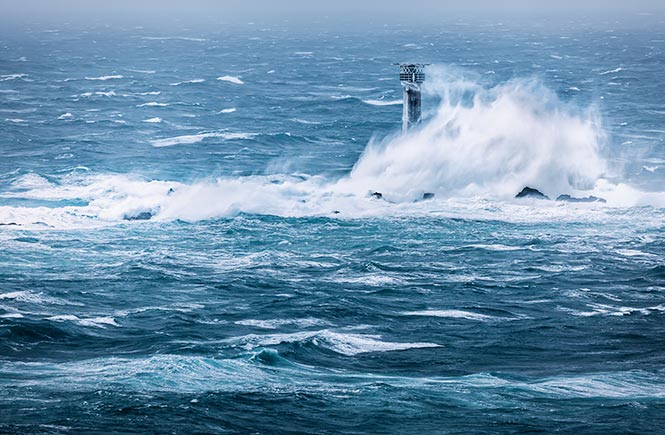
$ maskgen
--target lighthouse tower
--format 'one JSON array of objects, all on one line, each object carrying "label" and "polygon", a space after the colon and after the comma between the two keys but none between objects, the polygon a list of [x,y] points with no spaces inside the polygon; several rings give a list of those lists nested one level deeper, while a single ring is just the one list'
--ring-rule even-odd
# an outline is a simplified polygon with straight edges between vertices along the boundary
[{"label": "lighthouse tower", "polygon": [[421,118],[421,85],[425,79],[424,69],[428,64],[399,63],[400,71],[400,81],[403,87],[403,106],[402,129],[403,133],[407,132],[409,128],[419,123]]}]

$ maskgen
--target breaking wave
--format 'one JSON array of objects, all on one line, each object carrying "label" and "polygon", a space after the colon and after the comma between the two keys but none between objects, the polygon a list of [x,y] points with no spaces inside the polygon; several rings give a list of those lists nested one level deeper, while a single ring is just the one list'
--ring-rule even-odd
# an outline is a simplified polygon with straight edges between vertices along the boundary
[{"label": "breaking wave", "polygon": [[[516,79],[490,88],[453,70],[432,67],[424,91],[428,99],[438,99],[438,106],[422,125],[410,132],[372,140],[347,176],[338,179],[302,174],[263,175],[227,177],[189,183],[143,179],[135,175],[87,174],[46,180],[35,174],[27,174],[17,179],[0,197],[58,201],[75,200],[86,204],[45,207],[0,206],[0,223],[7,225],[70,228],[112,224],[127,219],[166,221],[177,220],[196,221],[244,213],[286,216],[321,216],[358,217],[425,213],[456,217],[506,220],[553,219],[581,219],[580,213],[570,212],[577,207],[585,207],[584,219],[591,219],[608,207],[665,206],[665,195],[661,192],[643,193],[625,183],[617,183],[619,168],[613,168],[602,155],[607,141],[598,112],[593,107],[582,109],[560,100],[555,93],[534,79]],[[154,139],[149,143],[156,148],[193,144],[212,138],[219,140],[244,140],[248,148],[257,134],[220,131]],[[525,186],[536,188],[553,198],[561,194],[580,196],[593,195],[607,199],[607,204],[562,204],[557,201],[515,200],[513,196]],[[139,106],[161,106],[167,104],[151,102]],[[225,76],[218,79],[235,82],[236,77]],[[145,121],[157,123],[157,117]]]},{"label": "breaking wave", "polygon": [[480,196],[506,199],[512,197],[525,186],[532,186],[550,195],[592,190],[599,179],[607,175],[609,168],[601,153],[606,140],[599,116],[593,108],[582,110],[563,103],[555,93],[536,80],[518,79],[489,89],[460,76],[450,81],[450,76],[456,74],[447,70],[432,69],[426,91],[441,97],[441,103],[431,119],[413,133],[371,141],[347,181],[351,189],[358,186],[371,186],[398,201],[413,199],[426,191],[447,196]]}]

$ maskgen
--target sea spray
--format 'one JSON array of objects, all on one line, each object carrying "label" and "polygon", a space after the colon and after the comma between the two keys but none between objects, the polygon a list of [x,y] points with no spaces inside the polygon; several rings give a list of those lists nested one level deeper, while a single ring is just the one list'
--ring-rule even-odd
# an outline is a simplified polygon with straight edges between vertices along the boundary
[{"label": "sea spray", "polygon": [[[394,133],[386,137],[371,140],[349,174],[338,180],[304,174],[282,174],[211,178],[186,182],[146,180],[133,174],[82,174],[49,181],[36,174],[28,174],[14,182],[14,188],[1,194],[6,198],[22,198],[51,201],[82,200],[88,204],[43,208],[0,206],[0,222],[15,222],[28,229],[36,223],[68,228],[114,224],[141,215],[157,221],[187,220],[194,221],[231,216],[241,213],[292,216],[340,215],[344,217],[407,215],[441,211],[442,206],[453,215],[513,220],[515,212],[505,203],[494,214],[485,212],[487,201],[512,201],[515,194],[527,185],[539,189],[552,197],[562,194],[596,195],[607,199],[609,205],[625,206],[665,204],[665,195],[659,192],[644,194],[626,184],[613,182],[604,177],[609,167],[602,154],[606,139],[599,115],[593,107],[581,109],[560,100],[556,94],[536,79],[516,79],[491,87],[483,86],[480,80],[469,77],[467,72],[432,66],[425,90],[430,100],[440,101],[420,127],[406,134]],[[218,140],[254,140],[254,133],[213,132],[156,139],[150,143],[155,147],[186,146],[211,138]],[[552,217],[553,210],[531,213],[535,220]],[[418,201],[426,193],[435,195],[429,206]],[[368,194],[375,191],[382,193],[380,201]],[[566,210],[559,210],[557,214],[566,215]],[[586,218],[595,219],[590,212]]]},{"label": "sea spray", "polygon": [[406,134],[371,141],[348,177],[339,184],[342,189],[359,193],[370,189],[380,191],[389,199],[396,201],[410,201],[422,196],[423,192],[434,192],[439,196],[478,196],[509,199],[525,185],[533,186],[552,194],[591,189],[607,170],[607,165],[601,155],[605,137],[598,114],[593,108],[581,110],[561,101],[554,92],[535,79],[517,79],[489,88],[482,87],[478,82],[465,79],[456,71],[451,81],[448,68],[431,68],[425,91],[440,98],[440,104],[432,116],[421,127]]}]

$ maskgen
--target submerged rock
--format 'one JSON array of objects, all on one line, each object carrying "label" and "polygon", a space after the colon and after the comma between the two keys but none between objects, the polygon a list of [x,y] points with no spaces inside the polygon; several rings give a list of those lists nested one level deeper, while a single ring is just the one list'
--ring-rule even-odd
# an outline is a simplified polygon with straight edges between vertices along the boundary
[{"label": "submerged rock", "polygon": [[8,223],[0,223],[1,226],[19,226],[21,225],[14,222],[10,222]]},{"label": "submerged rock", "polygon": [[433,198],[434,198],[435,194],[430,192],[423,193],[422,200],[429,200]]},{"label": "submerged rock", "polygon": [[378,199],[382,199],[383,196],[382,193],[378,192],[373,192],[369,195]]},{"label": "submerged rock", "polygon": [[576,202],[597,202],[604,203],[608,202],[603,198],[600,198],[595,196],[591,196],[578,198],[579,197],[572,197],[571,195],[565,194],[561,194],[563,195],[559,195],[556,199],[557,201]]},{"label": "submerged rock", "polygon": [[134,215],[124,215],[122,219],[132,221],[135,220],[148,220],[152,218],[153,217],[153,213],[149,211],[144,211]]},{"label": "submerged rock", "polygon": [[539,190],[526,186],[514,197],[517,198],[528,198],[545,199],[549,200],[550,198],[546,195],[539,191]]}]

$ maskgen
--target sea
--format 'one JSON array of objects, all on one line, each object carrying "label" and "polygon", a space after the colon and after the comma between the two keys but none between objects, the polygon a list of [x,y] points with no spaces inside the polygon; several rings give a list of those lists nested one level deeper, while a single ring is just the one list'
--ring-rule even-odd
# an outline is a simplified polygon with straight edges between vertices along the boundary
[{"label": "sea", "polygon": [[[647,15],[634,19],[507,22],[446,17],[423,25],[372,22],[364,26],[316,22],[238,22],[216,27],[30,23],[0,28],[0,434],[472,434],[656,434],[665,426],[665,20]],[[398,62],[426,63],[421,124],[401,132],[402,98]],[[528,185],[550,199],[514,196]],[[561,194],[587,202],[562,201]]]}]

